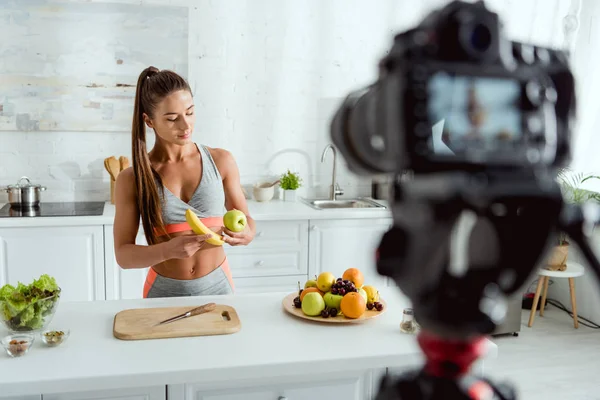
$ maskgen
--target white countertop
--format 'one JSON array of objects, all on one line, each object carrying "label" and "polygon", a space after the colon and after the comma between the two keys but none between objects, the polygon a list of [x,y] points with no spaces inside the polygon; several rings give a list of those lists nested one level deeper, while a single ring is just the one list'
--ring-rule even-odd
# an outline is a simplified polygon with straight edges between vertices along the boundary
[{"label": "white countertop", "polygon": [[[391,218],[391,212],[390,208],[380,209],[337,209],[317,210],[300,201],[292,202],[285,202],[281,200],[272,200],[268,202],[257,202],[253,200],[247,200],[250,214],[256,221],[281,220],[334,219],[373,218]],[[34,227],[100,225],[112,225],[114,221],[115,206],[108,201],[104,207],[104,213],[100,216],[39,217],[10,217],[0,218],[0,228],[11,227]],[[375,201],[387,207],[387,202],[380,200]],[[5,204],[0,204],[1,208]]]},{"label": "white countertop", "polygon": [[[415,336],[400,333],[399,326],[403,308],[409,306],[407,299],[401,295],[398,288],[381,289],[382,298],[388,303],[387,312],[377,318],[361,324],[332,325],[303,320],[288,314],[282,309],[281,301],[287,293],[237,295],[216,297],[156,299],[61,303],[50,327],[54,329],[71,328],[71,338],[58,348],[45,348],[41,342],[35,343],[27,355],[20,358],[9,358],[5,353],[0,355],[0,395],[9,396],[132,387],[141,387],[172,384],[217,382],[225,380],[288,377],[304,374],[316,374],[332,372],[359,371],[368,369],[414,365],[422,360]],[[242,327],[239,332],[229,335],[134,341],[121,341],[112,336],[113,315],[124,309],[146,307],[190,306],[210,301],[233,306],[239,315]],[[490,341],[490,357],[496,357],[498,347]]]}]

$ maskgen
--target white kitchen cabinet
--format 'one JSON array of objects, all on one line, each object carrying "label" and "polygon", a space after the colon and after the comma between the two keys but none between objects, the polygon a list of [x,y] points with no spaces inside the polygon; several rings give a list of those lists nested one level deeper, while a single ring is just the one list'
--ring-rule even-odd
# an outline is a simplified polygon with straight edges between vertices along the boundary
[{"label": "white kitchen cabinet", "polygon": [[[139,299],[143,298],[143,292],[144,284],[149,268],[123,269],[118,265],[115,257],[114,246],[113,225],[104,225],[105,264],[106,288],[106,296],[108,300],[123,299]],[[148,245],[142,229],[140,229],[136,238],[136,244],[141,245]]]},{"label": "white kitchen cabinet", "polygon": [[225,245],[225,249],[229,262],[233,278],[286,276],[297,275],[306,275],[308,270],[308,220],[272,221],[258,221],[256,223],[256,232],[254,240],[248,246],[231,246]]},{"label": "white kitchen cabinet", "polygon": [[44,273],[54,277],[62,290],[61,301],[88,301],[105,299],[103,226],[62,226],[60,227],[22,227],[0,228],[0,286],[6,283],[16,285],[19,281],[27,284]]},{"label": "white kitchen cabinet", "polygon": [[167,393],[166,386],[153,386],[151,387],[118,389],[104,390],[99,391],[79,392],[72,393],[43,395],[42,400],[167,400],[166,393]]},{"label": "white kitchen cabinet", "polygon": [[352,380],[340,381],[318,385],[314,384],[309,386],[287,388],[283,387],[279,388],[275,387],[271,388],[247,388],[219,390],[211,392],[197,393],[192,392],[192,396],[186,396],[184,400],[288,400],[322,398],[340,398],[350,400],[361,400],[359,381],[354,379]]},{"label": "white kitchen cabinet", "polygon": [[333,273],[337,277],[341,277],[344,271],[349,268],[357,268],[363,273],[366,285],[372,285],[376,287],[387,286],[388,279],[378,274],[375,260],[376,250],[384,233],[392,226],[392,218],[381,218],[379,219],[351,219],[329,220],[311,220],[309,234],[310,240],[309,261],[310,269],[308,275],[312,277],[326,271]]},{"label": "white kitchen cabinet", "polygon": [[[202,385],[198,384],[168,385],[168,400],[289,400],[328,399],[362,400],[372,398],[379,384],[379,378],[385,373],[385,369],[373,371],[358,371],[352,374],[343,375],[343,374],[308,376],[299,376],[275,382],[271,381],[255,381],[250,384],[246,381],[228,380],[226,384],[220,384]],[[376,374],[377,379],[373,379]]]},{"label": "white kitchen cabinet", "polygon": [[[303,283],[307,280],[308,260],[308,221],[304,220],[297,221],[256,221],[257,228],[255,238],[249,246],[232,246],[224,245],[235,284],[236,293],[261,293],[277,291],[296,290],[298,281]],[[113,226],[108,224],[104,228],[106,291],[107,299],[137,299],[143,297],[143,288],[148,268],[134,269],[123,269],[117,264],[114,251]],[[135,242],[140,245],[148,245],[141,228]]]},{"label": "white kitchen cabinet", "polygon": [[42,400],[42,396],[40,395],[26,396],[12,397],[2,397],[0,394],[0,400]]},{"label": "white kitchen cabinet", "polygon": [[303,286],[307,279],[308,279],[306,274],[302,275],[277,276],[273,277],[250,277],[234,278],[235,290],[235,294],[284,292],[292,292],[298,290],[298,281]]}]

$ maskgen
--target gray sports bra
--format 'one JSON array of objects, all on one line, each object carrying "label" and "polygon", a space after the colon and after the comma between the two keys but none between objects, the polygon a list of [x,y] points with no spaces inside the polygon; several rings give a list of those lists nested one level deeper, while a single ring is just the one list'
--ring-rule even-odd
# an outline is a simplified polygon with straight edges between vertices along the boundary
[{"label": "gray sports bra", "polygon": [[162,203],[162,215],[164,224],[166,225],[185,222],[185,211],[190,208],[201,218],[214,217],[222,217],[226,211],[225,206],[225,196],[221,176],[211,155],[204,145],[197,146],[200,152],[202,165],[202,175],[200,183],[193,194],[188,204],[170,192],[168,188],[164,187],[164,196],[159,188],[159,193]]}]

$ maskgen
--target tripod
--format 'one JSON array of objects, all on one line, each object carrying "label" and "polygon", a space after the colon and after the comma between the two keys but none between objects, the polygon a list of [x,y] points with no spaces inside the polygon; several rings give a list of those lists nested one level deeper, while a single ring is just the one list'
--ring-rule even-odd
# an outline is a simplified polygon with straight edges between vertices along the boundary
[{"label": "tripod", "polygon": [[[498,231],[499,253],[507,255],[500,257],[495,269],[477,269],[469,274],[463,271],[457,275],[447,273],[442,267],[447,261],[432,250],[431,242],[446,237],[448,217],[465,205],[461,203],[453,210],[453,200],[445,199],[434,205],[429,196],[426,207],[446,211],[445,217],[433,211],[437,218],[432,220],[431,225],[406,222],[384,234],[378,253],[378,272],[394,278],[400,288],[413,299],[416,316],[423,328],[417,339],[426,359],[421,369],[405,373],[395,380],[388,377],[383,379],[376,400],[454,400],[513,400],[517,399],[515,390],[509,384],[496,384],[487,379],[470,375],[471,365],[485,352],[486,338],[502,320],[494,316],[506,298],[505,294],[513,292],[532,274],[537,264],[531,260],[540,260],[552,239],[552,230],[559,230],[567,234],[579,248],[593,270],[600,278],[600,264],[589,245],[588,236],[598,217],[598,209],[564,204],[559,193],[542,186],[543,190],[537,191],[533,186],[523,193],[516,184],[504,195],[504,204],[510,204],[509,198],[515,199],[521,210],[524,204],[529,204],[531,213],[521,212],[503,222],[493,221]],[[516,247],[513,253],[501,251],[517,245],[511,241],[515,236],[520,241],[519,230],[527,230],[520,235],[530,236],[529,246]],[[506,272],[506,257],[516,263],[513,272]],[[416,214],[409,201],[404,204],[411,216]],[[503,229],[512,225],[512,232],[503,237]],[[482,201],[480,210],[488,208],[491,202]],[[493,246],[487,246],[484,252],[493,252]],[[490,241],[489,237],[479,234],[483,241]],[[421,234],[429,232],[429,242]],[[501,283],[510,276],[513,282]],[[499,199],[493,193],[488,198]],[[485,197],[473,196],[481,201]],[[465,311],[456,314],[457,308]],[[519,264],[515,254],[522,260]],[[404,268],[393,268],[400,265]],[[547,217],[544,223],[541,219]]]}]

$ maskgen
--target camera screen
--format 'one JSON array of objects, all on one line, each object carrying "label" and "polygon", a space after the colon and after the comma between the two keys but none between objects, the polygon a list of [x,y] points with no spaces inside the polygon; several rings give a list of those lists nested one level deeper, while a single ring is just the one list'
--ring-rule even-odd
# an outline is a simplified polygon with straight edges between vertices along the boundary
[{"label": "camera screen", "polygon": [[434,123],[430,145],[435,154],[450,156],[472,151],[494,152],[516,148],[522,139],[521,112],[519,107],[520,91],[520,82],[511,79],[464,76],[453,76],[445,72],[439,72],[432,76],[428,85],[428,113],[430,121]]}]

